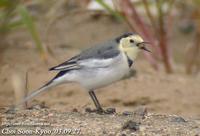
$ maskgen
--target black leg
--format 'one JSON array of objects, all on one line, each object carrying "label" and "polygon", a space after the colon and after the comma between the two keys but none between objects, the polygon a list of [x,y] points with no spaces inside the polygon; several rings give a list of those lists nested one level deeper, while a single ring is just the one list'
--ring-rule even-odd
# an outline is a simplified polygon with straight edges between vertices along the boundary
[{"label": "black leg", "polygon": [[[89,94],[95,105],[97,110],[96,111],[97,113],[102,114],[112,114],[116,113],[115,109],[113,108],[106,109],[105,111],[104,111],[99,102],[94,92],[95,91],[90,90],[92,91],[89,91]],[[92,112],[94,112],[93,110]]]},{"label": "black leg", "polygon": [[89,94],[93,101],[97,109],[97,111],[103,112],[103,110],[94,92],[95,91],[89,91]]}]

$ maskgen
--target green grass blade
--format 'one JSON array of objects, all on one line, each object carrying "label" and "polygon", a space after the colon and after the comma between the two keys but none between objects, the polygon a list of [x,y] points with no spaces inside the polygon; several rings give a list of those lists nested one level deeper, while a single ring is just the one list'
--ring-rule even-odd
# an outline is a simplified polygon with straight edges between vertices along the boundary
[{"label": "green grass blade", "polygon": [[102,0],[96,0],[97,4],[98,3],[104,8],[117,19],[119,20],[123,20],[123,17],[119,14],[121,13],[119,13],[116,11],[115,11],[108,5]]},{"label": "green grass blade", "polygon": [[44,60],[45,59],[46,61],[46,54],[41,42],[39,35],[36,29],[36,27],[33,20],[25,6],[21,5],[20,4],[17,8],[17,10],[21,16],[21,18],[27,28],[31,35],[33,39],[38,50],[41,54]]},{"label": "green grass blade", "polygon": [[12,1],[10,0],[0,0],[0,8],[5,7],[10,7],[11,4],[12,6]]},{"label": "green grass blade", "polygon": [[11,22],[12,23],[9,22],[6,24],[0,26],[0,33],[4,33],[5,32],[6,33],[13,30],[17,29],[24,26],[24,21],[23,23],[20,19],[19,21]]},{"label": "green grass blade", "polygon": [[10,31],[20,28],[24,26],[24,22],[21,20],[17,20],[19,21],[12,22],[7,24],[8,30]]}]

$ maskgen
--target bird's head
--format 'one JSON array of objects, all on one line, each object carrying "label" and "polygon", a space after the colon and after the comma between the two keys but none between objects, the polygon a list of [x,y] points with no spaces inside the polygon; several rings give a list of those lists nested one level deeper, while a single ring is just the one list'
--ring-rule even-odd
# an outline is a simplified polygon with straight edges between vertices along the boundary
[{"label": "bird's head", "polygon": [[119,49],[125,53],[131,60],[135,60],[139,52],[142,50],[150,52],[146,47],[145,45],[149,42],[145,42],[138,34],[131,33],[127,33],[117,38],[116,37],[116,41],[117,41],[119,45]]}]

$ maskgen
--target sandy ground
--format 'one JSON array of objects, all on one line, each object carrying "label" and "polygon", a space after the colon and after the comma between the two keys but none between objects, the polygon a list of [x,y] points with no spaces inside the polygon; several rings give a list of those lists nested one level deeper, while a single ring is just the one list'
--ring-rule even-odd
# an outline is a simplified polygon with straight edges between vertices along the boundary
[{"label": "sandy ground", "polygon": [[[1,54],[0,81],[1,86],[0,89],[0,107],[4,107],[15,103],[14,91],[12,82],[13,76],[19,75],[19,77],[24,77],[28,70],[28,86],[29,91],[37,89],[53,77],[56,73],[48,71],[48,68],[58,64],[75,55],[83,49],[89,46],[103,41],[120,34],[128,30],[126,26],[107,17],[100,17],[98,20],[91,18],[88,15],[83,18],[68,16],[64,20],[59,22],[51,28],[48,44],[45,38],[45,33],[42,28],[46,25],[45,22],[42,22],[39,27],[43,42],[49,45],[56,57],[49,57],[49,61],[48,64],[43,63],[39,57],[38,53],[29,37],[25,31],[16,32],[9,36],[7,40],[8,42],[5,49]],[[138,107],[143,106],[147,107],[148,111],[165,114],[175,114],[190,117],[200,117],[200,75],[190,76],[185,74],[182,66],[176,65],[175,73],[170,75],[165,74],[162,68],[158,71],[153,70],[147,61],[143,58],[142,53],[133,66],[137,71],[136,76],[113,84],[104,88],[99,89],[97,92],[97,96],[104,107],[115,107],[117,111],[132,110]],[[66,84],[57,87],[34,99],[32,104],[44,102],[47,107],[58,110],[67,111],[71,111],[75,108],[82,112],[87,107],[94,107],[94,106],[86,91],[80,86],[76,84]]]},{"label": "sandy ground", "polygon": [[59,112],[56,110],[52,110],[38,107],[37,109],[26,110],[14,112],[7,112],[0,115],[3,117],[2,122],[2,130],[0,134],[5,135],[30,135],[36,136],[41,135],[62,135],[60,136],[68,135],[99,136],[127,136],[131,135],[138,136],[151,136],[155,135],[178,136],[199,136],[200,130],[200,120],[195,120],[187,118],[183,118],[179,116],[175,115],[164,115],[152,114],[148,113],[145,109],[141,108],[138,109],[133,112],[129,112],[117,113],[109,115],[100,115],[95,113],[79,112],[76,111],[72,112]]}]

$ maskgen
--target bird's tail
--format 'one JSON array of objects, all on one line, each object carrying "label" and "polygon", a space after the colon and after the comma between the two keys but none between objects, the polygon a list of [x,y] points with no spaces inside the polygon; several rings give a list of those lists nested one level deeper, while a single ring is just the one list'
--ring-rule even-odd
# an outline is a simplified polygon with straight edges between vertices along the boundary
[{"label": "bird's tail", "polygon": [[15,105],[15,107],[19,106],[30,100],[34,97],[46,91],[55,86],[60,84],[60,82],[57,82],[53,80],[50,80],[50,81],[38,89],[32,92],[26,97],[21,101]]},{"label": "bird's tail", "polygon": [[15,105],[15,107],[19,106],[30,100],[34,97],[46,91],[52,87],[56,86],[65,82],[62,80],[62,77],[64,77],[68,71],[69,70],[64,70],[66,71],[61,71],[51,80],[40,88],[36,90],[31,93],[25,98],[20,102]]}]

